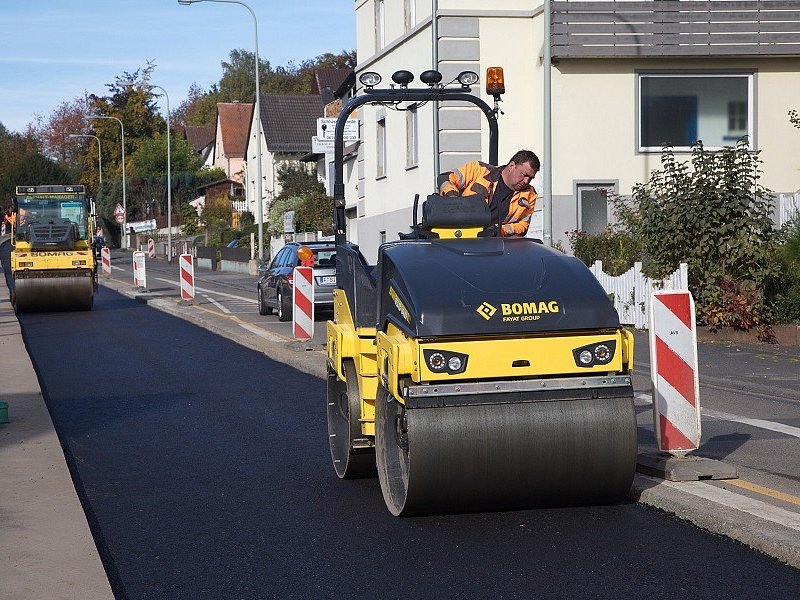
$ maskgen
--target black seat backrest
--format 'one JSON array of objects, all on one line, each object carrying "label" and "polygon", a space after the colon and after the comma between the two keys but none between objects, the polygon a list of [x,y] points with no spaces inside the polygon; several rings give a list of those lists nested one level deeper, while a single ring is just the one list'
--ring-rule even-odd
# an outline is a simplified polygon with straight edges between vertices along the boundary
[{"label": "black seat backrest", "polygon": [[491,224],[491,214],[488,205],[478,197],[470,196],[452,196],[430,195],[423,204],[422,215],[422,225],[424,229],[466,227],[483,227]]}]

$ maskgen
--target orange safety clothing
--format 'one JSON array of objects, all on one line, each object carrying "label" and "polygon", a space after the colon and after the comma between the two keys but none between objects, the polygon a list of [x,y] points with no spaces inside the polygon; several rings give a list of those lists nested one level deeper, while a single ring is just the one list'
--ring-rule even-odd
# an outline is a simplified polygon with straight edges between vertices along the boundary
[{"label": "orange safety clothing", "polygon": [[[447,196],[478,196],[489,204],[505,166],[495,166],[479,161],[472,161],[457,169],[440,174],[438,181],[440,194]],[[537,195],[533,187],[529,186],[526,190],[518,191],[513,191],[509,204],[508,214],[503,221],[501,229],[501,236],[524,236],[527,232],[532,215],[534,211]]]}]

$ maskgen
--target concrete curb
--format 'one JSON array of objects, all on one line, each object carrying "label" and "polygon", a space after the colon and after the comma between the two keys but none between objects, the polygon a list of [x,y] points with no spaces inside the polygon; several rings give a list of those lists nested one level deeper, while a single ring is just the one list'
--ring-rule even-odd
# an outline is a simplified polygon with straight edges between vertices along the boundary
[{"label": "concrete curb", "polygon": [[[747,510],[721,504],[703,497],[712,484],[706,481],[688,482],[671,482],[636,473],[630,494],[632,500],[667,511],[704,529],[736,540],[778,559],[796,568],[800,568],[800,526],[796,529],[755,515]],[[191,322],[304,372],[322,378],[326,377],[325,355],[322,349],[308,352],[294,340],[286,338],[278,344],[241,327],[227,328],[220,323],[221,315],[206,317],[202,311],[179,305],[177,299],[159,298],[140,294],[128,286],[107,280],[102,283],[123,294]],[[741,500],[742,507],[746,503],[771,508],[769,504],[727,491]],[[771,511],[795,515],[800,524],[800,513],[791,513],[782,508]]]}]

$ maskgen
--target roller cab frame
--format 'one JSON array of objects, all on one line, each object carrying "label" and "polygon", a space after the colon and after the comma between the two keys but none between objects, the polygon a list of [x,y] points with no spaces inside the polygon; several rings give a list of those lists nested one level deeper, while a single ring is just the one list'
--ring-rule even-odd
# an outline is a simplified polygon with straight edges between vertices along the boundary
[{"label": "roller cab frame", "polygon": [[97,264],[92,244],[94,237],[94,222],[93,205],[83,185],[39,185],[35,186],[17,186],[13,209],[15,217],[11,232],[11,268],[14,285],[12,300],[16,312],[81,310],[91,310],[97,283]]},{"label": "roller cab frame", "polygon": [[611,502],[626,496],[636,468],[636,428],[631,377],[634,347],[632,334],[620,326],[616,311],[599,283],[583,263],[528,238],[482,237],[491,221],[488,205],[473,198],[427,197],[419,225],[415,200],[413,232],[379,247],[377,266],[370,266],[355,245],[346,241],[342,149],[344,123],[353,110],[364,104],[453,100],[471,103],[481,108],[489,123],[489,161],[497,165],[497,112],[467,89],[449,90],[441,88],[401,89],[369,89],[346,104],[336,123],[334,184],[337,274],[333,320],[327,323],[328,403],[329,442],[334,467],[339,478],[378,476],[388,509],[395,515]]}]

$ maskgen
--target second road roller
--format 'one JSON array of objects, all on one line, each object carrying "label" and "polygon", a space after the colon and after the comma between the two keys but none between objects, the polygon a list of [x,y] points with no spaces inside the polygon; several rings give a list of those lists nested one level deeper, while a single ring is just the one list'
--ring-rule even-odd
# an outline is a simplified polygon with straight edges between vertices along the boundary
[{"label": "second road roller", "polygon": [[39,185],[35,186],[17,186],[14,201],[14,216],[11,234],[11,268],[13,281],[12,300],[16,312],[86,310],[91,309],[97,284],[96,258],[92,247],[94,231],[94,217],[90,200],[83,185]]},{"label": "second road roller", "polygon": [[497,164],[497,104],[503,81],[495,70],[488,78],[487,93],[495,98],[494,109],[470,91],[478,75],[462,72],[457,89],[440,85],[441,75],[431,70],[420,75],[427,88],[409,88],[411,74],[403,70],[393,75],[395,86],[379,90],[377,73],[362,74],[363,93],[347,102],[336,122],[334,183],[337,279],[333,320],[327,323],[327,409],[330,450],[335,471],[341,479],[377,476],[387,508],[394,515],[493,510],[614,502],[627,497],[635,471],[637,444],[632,382],[634,339],[621,325],[613,305],[586,265],[530,238],[484,237],[492,223],[488,205],[473,198],[430,196],[422,204],[419,225],[414,201],[412,233],[379,246],[377,265],[369,265],[355,244],[347,242],[343,174],[343,127],[348,116],[362,104],[416,107],[430,100],[467,102],[481,109],[489,124],[489,163]]}]

